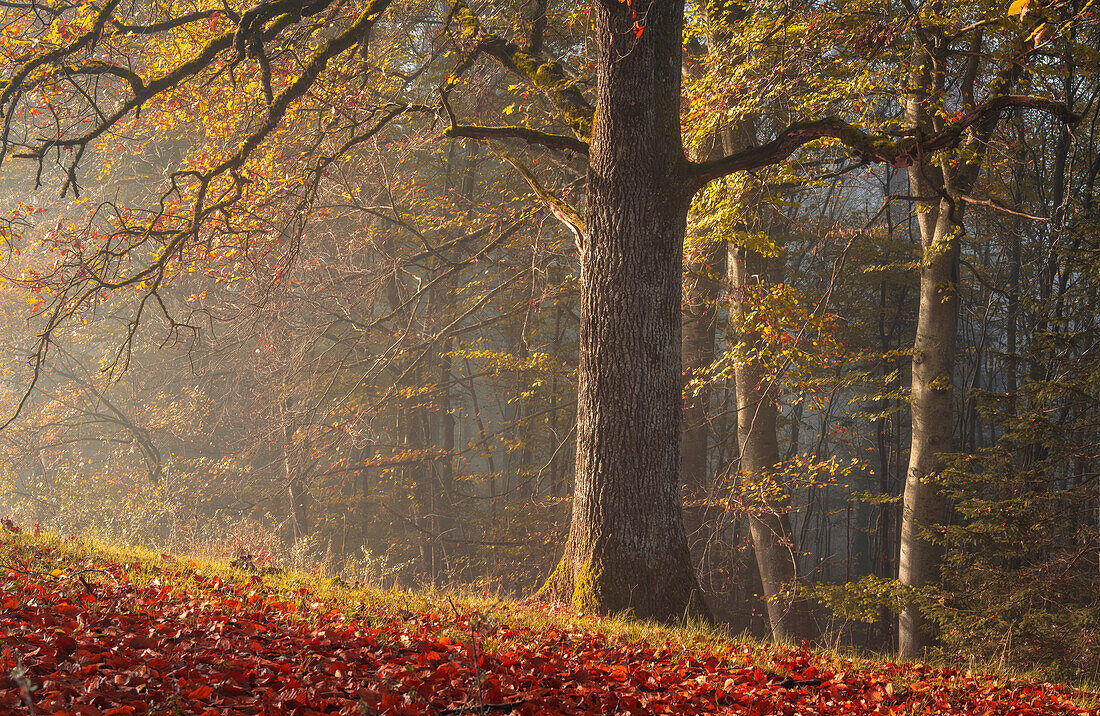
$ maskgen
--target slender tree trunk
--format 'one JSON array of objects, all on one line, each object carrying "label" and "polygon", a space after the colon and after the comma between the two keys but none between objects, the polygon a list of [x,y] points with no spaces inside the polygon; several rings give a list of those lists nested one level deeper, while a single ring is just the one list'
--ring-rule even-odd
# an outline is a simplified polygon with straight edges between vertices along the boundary
[{"label": "slender tree trunk", "polygon": [[[1010,420],[1017,416],[1018,397],[1019,355],[1018,336],[1021,300],[1022,245],[1024,237],[1023,221],[1017,216],[1008,234],[1009,270],[1006,324],[1006,391],[1008,395],[1007,416]],[[1026,146],[1020,137],[1014,165],[1014,206],[1021,206],[1023,199],[1022,188],[1024,184],[1023,169],[1027,162]],[[1016,130],[1023,133],[1022,127]]]},{"label": "slender tree trunk", "polygon": [[[921,536],[921,529],[941,521],[945,504],[938,488],[929,481],[940,469],[939,455],[953,448],[953,375],[955,361],[958,299],[957,292],[959,248],[956,224],[950,219],[955,209],[947,197],[943,169],[926,157],[909,168],[910,193],[923,199],[917,206],[917,218],[922,248],[918,317],[911,374],[911,448],[903,500],[898,579],[903,586],[918,589],[938,579],[940,556],[938,548]],[[942,120],[928,116],[927,103],[943,85],[942,70],[933,70],[942,59],[937,47],[923,46],[918,50],[906,110],[907,125],[923,129],[935,128]],[[906,602],[899,617],[899,650],[903,659],[920,656],[931,641],[916,602]]]},{"label": "slender tree trunk", "polygon": [[[912,363],[911,411],[912,431],[909,466],[904,491],[899,563],[899,580],[904,587],[919,588],[935,581],[939,575],[940,549],[920,535],[920,530],[939,522],[943,517],[944,501],[938,487],[929,481],[940,470],[940,454],[951,451],[953,444],[953,379],[957,322],[958,238],[953,234],[954,226],[947,220],[948,206],[942,201],[940,206],[920,215],[923,251],[917,332]],[[930,641],[917,605],[910,601],[903,607],[899,622],[899,650],[903,659],[920,656]],[[916,193],[926,196],[919,188]]]},{"label": "slender tree trunk", "polygon": [[[772,474],[780,462],[777,429],[777,402],[778,384],[766,371],[760,361],[749,358],[739,360],[736,372],[736,394],[743,493],[749,506],[749,524],[766,603],[773,640],[780,641],[812,637],[814,631],[805,601],[791,599],[788,591],[797,577],[797,550],[793,542],[789,514],[789,496],[777,496],[770,486]],[[731,319],[742,343],[753,343],[757,337],[741,323],[752,290],[766,274],[766,259],[757,252],[731,245],[728,259],[731,288]],[[758,491],[748,485],[762,486]]]},{"label": "slender tree trunk", "polygon": [[410,468],[413,472],[412,478],[415,502],[414,515],[418,536],[420,556],[420,572],[433,585],[437,583],[438,575],[438,550],[435,524],[437,511],[433,475],[433,461],[426,455],[430,442],[431,434],[429,416],[421,406],[412,406],[407,410],[406,429],[407,444],[406,449],[408,455],[416,454],[417,458]]},{"label": "slender tree trunk", "polygon": [[[940,455],[953,450],[953,383],[958,325],[959,244],[964,231],[962,202],[953,198],[970,192],[978,178],[989,142],[1000,119],[993,114],[974,126],[964,144],[940,166],[924,157],[909,168],[910,193],[920,198],[916,217],[922,244],[922,254],[917,331],[912,359],[911,418],[911,451],[903,499],[898,578],[903,587],[919,589],[939,580],[940,553],[937,547],[922,536],[922,530],[942,521],[946,504],[933,478],[942,468]],[[941,129],[943,119],[929,112],[929,103],[944,93],[947,42],[939,31],[929,27],[916,48],[906,108],[906,124],[923,132]],[[899,651],[903,659],[919,657],[932,640],[916,601],[905,602],[899,618]],[[1018,77],[1020,67],[1013,65],[995,79],[989,95],[1008,94]]]},{"label": "slender tree trunk", "polygon": [[[711,235],[691,237],[688,242],[685,261],[683,309],[682,361],[685,384],[694,379],[705,378],[703,374],[715,358],[717,310],[722,278],[725,274],[727,248],[724,239]],[[708,504],[713,484],[708,471],[710,434],[708,410],[711,392],[709,384],[703,382],[697,389],[686,392],[684,397],[682,423],[682,479],[685,491],[684,521],[695,562],[702,569],[700,559],[705,550],[707,538],[706,524],[710,521]],[[721,132],[715,129],[710,139],[710,145],[702,158],[706,160],[716,159],[724,155]]]},{"label": "slender tree trunk", "polygon": [[284,473],[290,499],[293,531],[293,540],[296,542],[310,534],[311,528],[309,521],[308,493],[304,484],[303,461],[305,450],[296,448],[294,441],[296,429],[291,418],[291,400],[284,399],[281,411]]},{"label": "slender tree trunk", "polygon": [[434,576],[435,584],[439,582],[442,570],[450,568],[458,536],[458,525],[455,517],[454,496],[454,475],[453,458],[455,447],[455,431],[456,423],[451,411],[452,358],[449,354],[453,345],[453,339],[448,337],[441,344],[432,366],[439,392],[433,409],[429,416],[432,443],[436,448],[438,457],[430,463],[430,496],[436,567]]},{"label": "slender tree trunk", "polygon": [[[514,401],[513,422],[517,423],[515,433],[522,445],[517,460],[512,460],[507,473],[516,480],[514,487],[508,487],[509,491],[514,490],[518,499],[522,501],[530,500],[535,494],[535,479],[536,471],[533,466],[534,456],[533,446],[536,439],[536,431],[534,423],[529,416],[532,411],[527,398],[522,395],[529,383],[529,371],[522,369],[515,372],[515,377],[518,394]],[[526,363],[530,355],[526,339],[521,330],[515,343],[515,356],[519,362]],[[522,326],[527,326],[525,321]]]},{"label": "slender tree trunk", "polygon": [[[891,450],[888,432],[894,418],[887,418],[890,408],[890,399],[884,396],[877,405],[882,417],[875,421],[876,441],[876,449],[878,460],[877,472],[879,493],[884,496],[891,494],[890,483]],[[875,575],[886,579],[892,576],[892,552],[890,538],[890,503],[880,503],[878,509],[874,531],[873,560],[873,571]],[[891,349],[892,337],[885,327],[885,318],[887,307],[887,283],[882,283],[880,287],[878,329],[880,341],[879,349],[884,356]],[[883,633],[883,644],[889,644],[890,626],[890,611],[884,606],[880,612],[879,626]],[[883,383],[880,389],[885,393],[890,389],[887,381],[891,371],[891,365],[884,357],[881,368]]]},{"label": "slender tree trunk", "polygon": [[[549,423],[553,440],[551,447],[552,453],[549,466],[549,485],[547,492],[550,497],[557,497],[565,493],[569,461],[565,445],[570,441],[575,415],[572,411],[567,411],[565,416],[559,406],[560,401],[558,375],[555,370],[550,383],[550,406],[551,410]],[[554,335],[551,355],[560,356],[563,337],[563,307],[559,304],[555,310]]]},{"label": "slender tree trunk", "polygon": [[680,470],[681,383],[681,265],[686,216],[692,192],[681,142],[679,115],[683,0],[644,0],[631,7],[623,3],[595,3],[592,7],[598,48],[597,111],[590,146],[585,215],[586,235],[581,254],[581,306],[577,460],[572,521],[563,559],[542,590],[545,596],[569,600],[579,607],[606,613],[630,610],[640,617],[668,620],[707,614],[690,561],[682,520]]}]

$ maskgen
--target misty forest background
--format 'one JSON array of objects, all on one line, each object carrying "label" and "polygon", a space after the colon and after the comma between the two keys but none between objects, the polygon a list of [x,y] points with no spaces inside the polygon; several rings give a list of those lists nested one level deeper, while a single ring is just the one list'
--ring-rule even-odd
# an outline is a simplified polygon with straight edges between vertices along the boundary
[{"label": "misty forest background", "polygon": [[[450,112],[482,126],[553,127],[546,97],[497,63],[464,56],[436,3],[411,0],[381,19],[342,94],[315,91],[256,152],[231,227],[179,252],[151,300],[140,284],[99,293],[59,324],[57,279],[92,243],[155,212],[169,168],[235,147],[253,105],[241,99],[224,68],[171,93],[95,142],[74,176],[81,192],[58,197],[68,159],[63,151],[40,164],[8,155],[2,167],[1,411],[15,418],[0,434],[0,513],[30,527],[288,568],[384,587],[474,585],[522,596],[538,588],[561,557],[574,487],[579,264],[568,211],[583,201],[585,168],[576,152],[445,136]],[[901,120],[916,18],[950,38],[939,108],[952,117],[988,79],[968,72],[973,57],[1008,53],[1006,37],[1030,27],[1027,92],[1064,103],[1083,118],[1076,126],[1030,108],[1005,109],[988,139],[974,187],[954,197],[963,223],[956,277],[959,305],[950,446],[934,482],[946,499],[941,521],[924,535],[943,549],[942,577],[915,595],[945,653],[1087,677],[1100,677],[1100,212],[1095,197],[1100,169],[1098,42],[1088,3],[993,3],[971,0],[913,13],[901,2],[766,3],[720,15],[689,6],[684,58],[683,136],[693,158],[719,156],[801,118],[831,112],[887,129]],[[736,631],[769,634],[749,517],[768,510],[788,515],[797,583],[827,641],[887,651],[896,648],[901,507],[912,431],[909,398],[922,254],[916,191],[905,168],[861,163],[828,141],[817,141],[777,167],[722,177],[694,198],[684,250],[684,515],[694,565],[712,612]],[[591,92],[593,62],[586,4],[532,0],[478,6],[482,26],[565,65],[576,90]],[[738,411],[754,410],[756,438],[774,438],[781,466],[765,481],[742,478]],[[3,9],[5,42],[17,44],[31,13],[16,2]],[[263,64],[245,61],[232,82],[259,83]],[[266,71],[293,65],[293,43],[311,41],[303,30]],[[350,145],[337,130],[378,125],[377,131]],[[153,66],[173,52],[152,47],[134,63]],[[150,20],[169,15],[168,3],[138,3]],[[306,155],[329,159],[314,173],[296,164]],[[739,384],[759,399],[738,402]],[[71,87],[104,79],[84,74]]]}]

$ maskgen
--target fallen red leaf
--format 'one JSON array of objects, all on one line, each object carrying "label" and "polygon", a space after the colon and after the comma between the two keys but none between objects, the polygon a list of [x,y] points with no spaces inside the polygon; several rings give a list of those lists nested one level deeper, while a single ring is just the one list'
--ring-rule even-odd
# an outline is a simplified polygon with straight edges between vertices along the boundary
[{"label": "fallen red leaf", "polygon": [[[226,583],[189,567],[177,576],[189,588],[174,587],[166,572],[148,585],[126,573],[142,566],[96,563],[71,566],[57,577],[9,570],[0,583],[6,596],[0,607],[0,713],[20,713],[28,689],[39,713],[119,716],[170,713],[383,714],[387,716],[476,712],[478,706],[492,704],[496,713],[537,714],[733,714],[754,716],[808,714],[940,714],[964,716],[1006,716],[1010,714],[1081,716],[1093,713],[1074,704],[1070,690],[1046,684],[1010,682],[946,669],[890,664],[870,664],[837,669],[808,650],[794,648],[770,655],[759,649],[729,645],[713,655],[614,641],[598,634],[489,624],[473,615],[371,613],[363,618],[348,618],[333,604],[322,604],[307,590],[280,597],[260,581]],[[100,570],[95,599],[85,601],[86,588],[70,574],[89,568]],[[308,598],[319,607],[299,609],[296,600]],[[542,605],[529,608],[558,613],[558,605]],[[0,542],[0,549],[17,550],[14,542]],[[471,637],[442,636],[442,630]]]}]

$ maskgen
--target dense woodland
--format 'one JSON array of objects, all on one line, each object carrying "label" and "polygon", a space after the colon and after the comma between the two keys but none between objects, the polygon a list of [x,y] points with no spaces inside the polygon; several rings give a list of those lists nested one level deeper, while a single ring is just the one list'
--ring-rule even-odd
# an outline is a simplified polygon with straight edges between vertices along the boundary
[{"label": "dense woodland", "polygon": [[1096,678],[1100,665],[1100,209],[1095,204],[1100,161],[1100,37],[1095,0],[772,2],[425,0],[234,0],[18,1],[0,3],[3,409],[0,511],[23,524],[268,565],[307,566],[354,583],[406,586],[468,584],[571,601],[581,608],[664,619],[711,618],[764,637],[818,640],[916,656],[936,651]]}]

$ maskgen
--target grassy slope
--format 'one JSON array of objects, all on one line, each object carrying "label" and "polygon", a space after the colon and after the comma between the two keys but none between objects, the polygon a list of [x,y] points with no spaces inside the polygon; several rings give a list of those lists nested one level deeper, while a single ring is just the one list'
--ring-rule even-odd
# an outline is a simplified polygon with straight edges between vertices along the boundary
[{"label": "grassy slope", "polygon": [[459,713],[584,714],[622,713],[837,714],[1085,714],[1095,695],[1038,682],[923,665],[901,665],[788,647],[772,647],[733,639],[721,632],[693,625],[671,628],[629,620],[586,617],[562,606],[497,601],[483,597],[360,590],[298,574],[261,575],[169,556],[52,538],[4,533],[0,538],[0,713],[144,714],[239,713],[455,714]]}]

